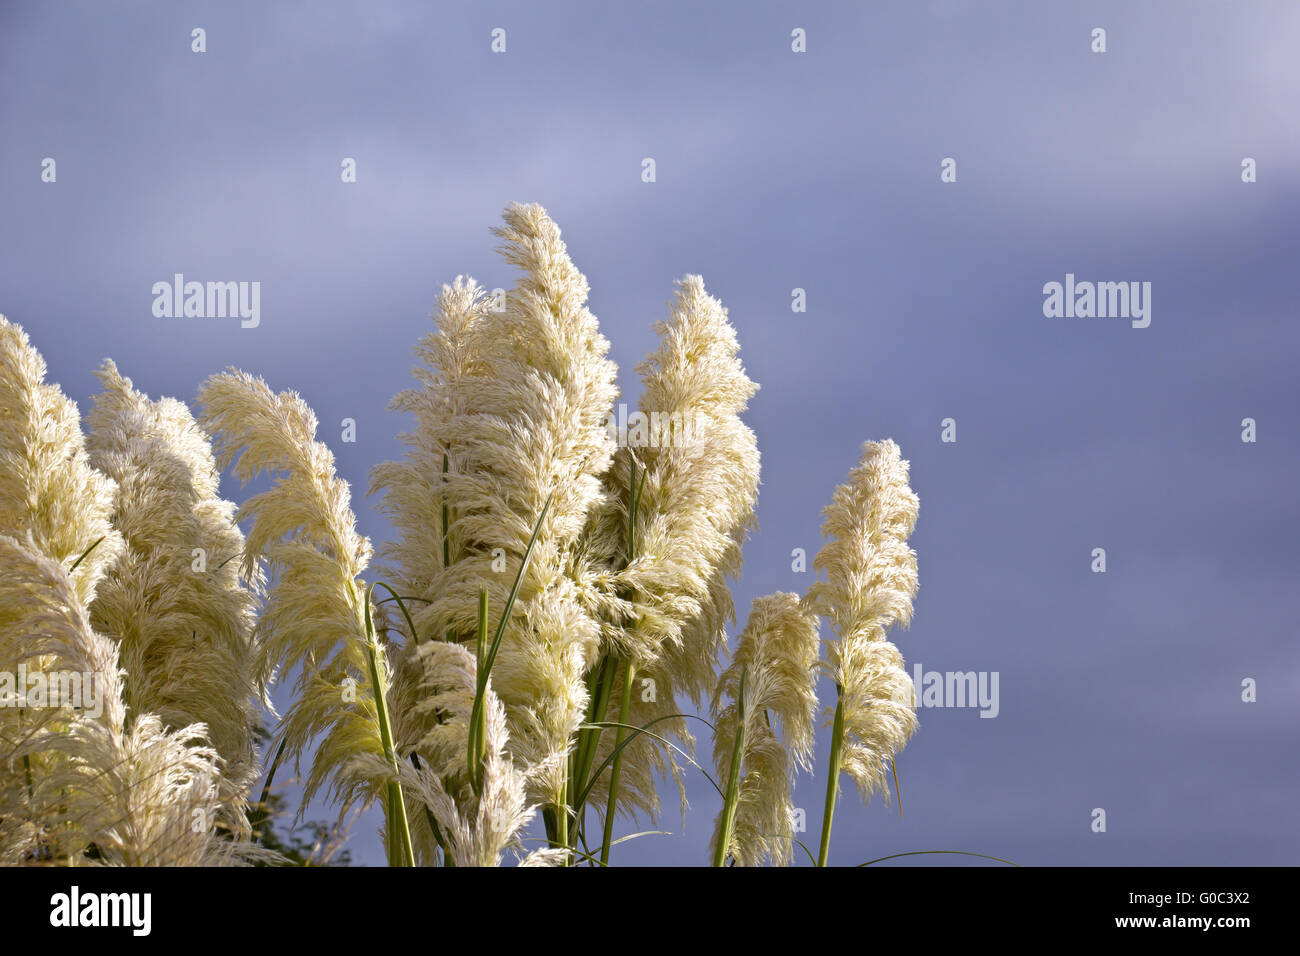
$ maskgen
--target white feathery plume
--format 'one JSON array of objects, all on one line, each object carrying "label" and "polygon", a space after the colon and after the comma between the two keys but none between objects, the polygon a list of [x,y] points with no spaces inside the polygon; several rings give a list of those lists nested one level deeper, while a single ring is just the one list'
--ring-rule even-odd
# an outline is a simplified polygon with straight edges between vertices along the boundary
[{"label": "white feathery plume", "polygon": [[[391,409],[412,413],[415,419],[414,431],[398,436],[407,448],[403,461],[381,463],[372,469],[370,493],[384,492],[383,510],[398,533],[396,540],[384,544],[380,554],[393,565],[391,578],[400,584],[402,593],[427,597],[444,565],[444,537],[450,565],[458,552],[450,527],[444,528],[444,457],[451,450],[444,445],[446,424],[458,414],[466,414],[468,397],[461,383],[470,376],[486,374],[480,359],[474,358],[483,345],[474,331],[489,306],[483,290],[474,280],[458,276],[452,285],[444,285],[439,297],[435,329],[420,340],[414,352],[421,361],[411,372],[421,387],[401,391],[390,404]],[[425,604],[417,602],[408,607],[418,627],[429,617]]]},{"label": "white feathery plume", "polygon": [[541,848],[530,853],[518,863],[520,867],[561,867],[566,865],[572,854],[570,850],[559,848]]},{"label": "white feathery plume", "polygon": [[[481,287],[473,280],[458,275],[453,284],[442,287],[435,316],[436,328],[421,339],[414,352],[421,361],[411,372],[421,387],[401,391],[390,404],[390,408],[411,413],[416,421],[413,431],[397,436],[407,446],[403,460],[380,463],[372,469],[370,494],[384,493],[382,508],[398,535],[380,548],[387,565],[383,573],[401,594],[416,598],[402,605],[411,617],[415,632],[395,657],[393,679],[394,727],[402,752],[419,754],[423,736],[438,726],[439,711],[422,706],[424,664],[416,651],[421,639],[455,638],[455,634],[430,634],[431,604],[439,574],[461,554],[451,526],[451,504],[444,496],[444,485],[451,466],[450,449],[443,445],[443,431],[451,417],[466,413],[464,390],[458,386],[465,377],[483,372],[474,355],[480,345],[472,333],[488,304]],[[431,836],[421,813],[410,819],[413,840],[418,844]],[[411,630],[402,622],[398,630]]]},{"label": "white feathery plume", "polygon": [[[40,759],[41,769],[22,782],[26,805],[0,807],[4,831],[12,820],[30,819],[34,846],[19,847],[20,859],[4,833],[2,852],[6,862],[98,863],[108,865],[217,865],[238,863],[275,856],[243,840],[222,838],[214,830],[224,790],[217,753],[205,744],[205,727],[200,723],[168,732],[154,714],[137,715],[128,725],[116,642],[93,631],[67,571],[40,552],[30,535],[25,541],[0,535],[0,601],[10,611],[0,630],[0,660],[25,664],[43,658],[47,677],[59,676],[61,690],[38,709],[39,723],[20,740],[0,742],[0,760],[12,768]],[[62,687],[72,692],[65,700]]]},{"label": "white feathery plume", "polygon": [[[853,778],[864,802],[878,790],[888,799],[886,774],[895,754],[903,748],[917,727],[913,686],[898,649],[886,639],[886,632],[896,622],[905,627],[910,623],[918,581],[916,553],[906,544],[917,520],[919,500],[908,484],[910,467],[893,440],[865,443],[861,459],[824,511],[823,532],[827,539],[813,564],[828,577],[811,585],[804,599],[809,608],[828,619],[838,639],[828,643],[828,668],[841,693],[844,727],[841,768]],[[827,708],[828,722],[834,710]]]},{"label": "white feathery plume", "polygon": [[115,490],[112,482],[88,464],[77,406],[54,384],[44,384],[46,365],[23,330],[0,315],[0,533],[22,537],[29,533],[42,553],[69,569],[77,563],[72,575],[78,598],[87,606],[94,597],[96,585],[124,549],[122,539],[110,524]]},{"label": "white feathery plume", "polygon": [[[740,698],[743,686],[744,719],[740,754],[738,797],[730,842],[724,854],[743,866],[761,865],[766,861],[787,866],[793,853],[793,808],[790,780],[796,766],[810,770],[817,706],[815,684],[820,646],[817,616],[805,608],[796,594],[779,592],[755,599],[731,663],[720,677],[713,706],[715,717],[714,758],[724,790],[729,780],[737,730],[741,728]],[[722,838],[723,815],[718,816],[711,848]]]},{"label": "white feathery plume", "polygon": [[128,550],[100,584],[90,613],[95,630],[118,639],[126,680],[127,704],[133,713],[155,713],[167,728],[178,729],[194,723],[206,724],[212,744],[224,761],[224,778],[237,787],[227,798],[235,825],[248,825],[242,802],[258,774],[253,737],[257,685],[252,638],[257,598],[239,578],[244,540],[234,520],[235,504],[218,497],[219,476],[209,441],[183,403],[172,399],[151,400],[137,392],[110,360],[97,373],[104,387],[88,417],[90,432],[87,442],[92,464],[117,482],[114,523],[128,544]]},{"label": "white feathery plume", "polygon": [[636,523],[635,555],[614,577],[615,586],[632,596],[626,614],[634,623],[613,634],[644,668],[665,654],[678,684],[698,702],[712,690],[718,653],[725,644],[725,628],[735,617],[725,580],[741,573],[740,543],[753,525],[759,475],[759,456],[755,435],[738,417],[759,387],[746,375],[738,355],[740,346],[722,303],[706,292],[702,278],[692,274],[680,281],[669,319],[654,326],[662,342],[638,367],[643,383],[638,424],[649,428],[631,427],[609,474],[615,526],[609,528],[609,514],[602,514],[602,530],[620,565],[627,560],[625,534],[631,475],[643,482]]},{"label": "white feathery plume", "polygon": [[[31,541],[40,554],[58,563],[70,575],[78,601],[89,604],[102,577],[122,553],[123,541],[110,522],[116,486],[88,464],[78,410],[55,384],[45,384],[46,365],[22,328],[0,316],[0,534]],[[27,708],[0,707],[0,747],[12,747],[32,736],[39,716]],[[40,753],[28,755],[23,768],[23,784],[17,785],[12,775],[6,779],[6,804],[30,791],[26,778],[40,779],[52,758]],[[30,672],[42,672],[47,662],[28,654],[21,640],[10,644],[10,654],[0,658],[0,671],[14,675],[20,656]],[[21,627],[22,621],[18,609],[0,602],[0,627]],[[26,853],[25,843],[11,835],[3,837],[2,853]],[[10,815],[15,827],[20,818]]]},{"label": "white feathery plume", "polygon": [[[632,656],[638,679],[654,681],[654,695],[633,694],[624,722],[641,727],[653,722],[656,734],[673,734],[690,748],[694,742],[680,713],[679,692],[700,704],[712,689],[727,627],[735,619],[728,579],[740,577],[742,543],[754,524],[760,461],[755,434],[739,417],[759,387],[746,374],[739,357],[739,344],[724,305],[706,291],[702,277],[690,274],[679,282],[668,320],[654,324],[660,346],[637,367],[643,384],[637,418],[630,417],[608,478],[609,502],[593,524],[593,549],[604,553],[613,570],[599,581],[605,605],[607,652]],[[619,805],[628,816],[640,809],[653,819],[658,811],[656,775],[670,772],[682,788],[677,761],[651,738],[640,735],[625,746],[619,785]],[[635,526],[635,552],[628,561],[628,512],[634,475],[640,493]],[[594,766],[599,766],[618,743],[617,733],[602,734]],[[621,699],[612,693],[605,720],[619,721]],[[603,797],[609,777],[601,774],[592,793]]]},{"label": "white feathery plume", "polygon": [[[257,643],[265,657],[257,673],[300,668],[294,703],[284,716],[277,735],[296,765],[314,737],[322,735],[304,785],[304,807],[323,785],[341,804],[341,816],[356,802],[378,795],[374,782],[353,774],[352,759],[361,754],[385,755],[378,726],[376,701],[366,650],[365,584],[359,579],[371,556],[370,541],[356,533],[348,484],[336,475],[331,451],[315,439],[317,420],[309,406],[292,390],[274,394],[263,380],[236,370],[209,377],[200,391],[201,422],[214,439],[220,468],[233,467],[234,474],[245,484],[264,472],[275,477],[273,487],[244,501],[236,518],[252,518],[244,552],[244,575],[251,578],[261,556],[273,578],[257,628]],[[388,680],[386,654],[377,655],[381,685]]]},{"label": "white feathery plume", "polygon": [[[535,817],[535,809],[527,804],[524,773],[510,759],[506,711],[488,682],[484,701],[486,753],[480,794],[474,794],[466,770],[468,736],[477,682],[476,663],[472,654],[460,644],[431,641],[420,644],[418,652],[422,672],[417,710],[440,715],[418,747],[426,757],[418,770],[403,763],[400,775],[407,798],[413,839],[425,862],[433,862],[433,845],[425,811],[437,822],[445,851],[456,867],[499,866],[504,851],[518,844],[518,835]],[[370,756],[364,762],[367,772],[382,776],[388,765]]]},{"label": "white feathery plume", "polygon": [[588,284],[569,258],[558,228],[539,205],[510,205],[498,230],[503,258],[523,271],[499,312],[485,306],[471,283],[443,293],[441,328],[422,354],[431,367],[422,379],[425,395],[399,397],[399,405],[415,410],[420,453],[376,473],[376,486],[388,492],[392,510],[427,488],[440,511],[445,502],[450,517],[451,561],[444,568],[440,538],[420,531],[395,550],[403,585],[431,603],[414,609],[420,639],[474,640],[479,589],[488,589],[493,623],[503,610],[514,576],[547,500],[551,501],[490,678],[508,713],[511,755],[527,771],[531,796],[552,805],[563,805],[569,745],[586,712],[585,672],[597,655],[600,627],[592,613],[583,556],[573,549],[591,513],[605,498],[599,477],[607,470],[614,447],[605,427],[616,393],[616,370],[594,316],[585,308]]}]

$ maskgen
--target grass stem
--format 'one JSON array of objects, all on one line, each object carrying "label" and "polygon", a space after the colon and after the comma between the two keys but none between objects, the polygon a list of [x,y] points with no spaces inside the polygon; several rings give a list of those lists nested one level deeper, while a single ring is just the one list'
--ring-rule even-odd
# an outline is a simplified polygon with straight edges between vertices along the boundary
[{"label": "grass stem", "polygon": [[817,865],[824,868],[827,864],[829,850],[831,830],[836,801],[841,764],[844,731],[843,688],[837,684],[837,702],[834,714],[830,757],[828,767],[827,786],[819,852]]}]

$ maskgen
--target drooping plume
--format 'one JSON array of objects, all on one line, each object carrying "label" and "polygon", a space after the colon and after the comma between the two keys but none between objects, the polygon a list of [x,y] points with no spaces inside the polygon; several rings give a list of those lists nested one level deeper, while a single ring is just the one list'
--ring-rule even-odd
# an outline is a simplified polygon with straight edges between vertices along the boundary
[{"label": "drooping plume", "polygon": [[[740,575],[740,543],[753,525],[759,473],[759,455],[754,434],[738,417],[759,387],[747,377],[738,356],[739,345],[722,303],[706,293],[702,278],[693,275],[681,280],[668,322],[656,323],[661,346],[637,367],[644,385],[636,419],[628,426],[609,476],[614,523],[604,516],[603,530],[620,566],[614,584],[629,596],[628,626],[614,638],[645,668],[666,656],[677,684],[699,702],[712,690],[718,653],[725,643],[725,627],[735,618],[726,579]],[[633,474],[641,485],[633,555],[626,555],[626,526]]]},{"label": "drooping plume", "polygon": [[172,399],[148,400],[108,360],[97,374],[104,386],[88,418],[91,431],[87,442],[92,464],[117,482],[114,523],[128,544],[127,551],[99,586],[90,616],[97,631],[116,638],[126,677],[126,700],[131,713],[155,713],[167,728],[178,729],[194,723],[205,723],[212,745],[225,761],[224,776],[238,788],[226,796],[236,823],[246,823],[242,802],[257,773],[253,741],[257,685],[252,637],[257,599],[241,578],[244,539],[234,520],[235,504],[218,497],[219,476],[209,441],[183,403]]},{"label": "drooping plume", "polygon": [[[385,756],[377,723],[376,700],[365,649],[366,622],[365,583],[359,579],[371,557],[370,541],[356,533],[348,484],[336,475],[331,451],[315,439],[317,417],[295,392],[273,393],[261,379],[234,370],[211,377],[200,390],[203,427],[213,436],[220,468],[230,467],[245,484],[264,472],[274,477],[273,487],[244,501],[236,517],[253,519],[244,550],[244,576],[254,576],[259,558],[264,559],[272,581],[255,635],[264,658],[257,673],[300,668],[293,705],[283,717],[278,736],[286,742],[285,754],[297,762],[314,736],[321,735],[304,788],[304,807],[322,785],[341,802],[343,812],[355,802],[377,794],[372,780],[354,773],[353,758],[366,754]],[[388,680],[385,656],[378,659],[381,685]]]},{"label": "drooping plume", "polygon": [[866,442],[861,460],[824,511],[823,533],[827,538],[813,565],[827,576],[811,585],[804,600],[811,609],[828,619],[838,639],[828,643],[828,669],[841,690],[844,724],[842,769],[854,779],[864,802],[877,790],[888,796],[886,777],[890,763],[916,730],[914,690],[897,648],[885,638],[892,624],[909,625],[918,582],[916,553],[906,544],[917,520],[919,500],[908,484],[909,468],[894,441]]},{"label": "drooping plume", "polygon": [[[421,674],[416,685],[420,692],[413,708],[417,713],[437,714],[439,719],[430,723],[428,732],[420,741],[401,740],[402,747],[426,755],[419,769],[404,764],[400,770],[416,845],[426,863],[432,860],[435,850],[427,818],[435,819],[447,855],[454,866],[498,866],[506,849],[519,845],[518,835],[532,821],[536,810],[527,804],[524,773],[510,760],[506,711],[489,683],[485,693],[485,756],[481,789],[476,795],[467,777],[467,742],[477,680],[475,658],[460,644],[432,641],[421,644],[418,651]],[[372,757],[367,763],[379,775],[384,767]],[[408,720],[407,727],[416,728],[421,722]]]},{"label": "drooping plume", "polygon": [[70,570],[79,601],[89,605],[99,581],[123,551],[122,539],[110,524],[115,489],[112,480],[94,470],[88,463],[77,407],[56,385],[44,383],[46,365],[21,328],[0,316],[0,533],[22,538],[30,533],[40,552]]},{"label": "drooping plume", "polygon": [[[744,373],[736,334],[720,301],[707,293],[701,276],[689,275],[680,281],[667,322],[656,323],[660,346],[637,367],[644,385],[637,412],[616,423],[620,446],[607,478],[608,502],[594,526],[593,549],[606,555],[612,571],[601,579],[607,614],[615,623],[606,630],[608,652],[631,657],[641,684],[653,693],[634,692],[626,722],[640,727],[654,721],[655,730],[693,744],[677,700],[679,693],[701,704],[712,691],[726,629],[735,616],[728,580],[740,576],[742,543],[754,525],[760,461],[755,435],[739,416],[759,387]],[[678,773],[671,753],[643,735],[625,746],[621,790],[623,807],[657,813],[656,774]],[[597,751],[597,767],[616,745],[617,735],[606,733]],[[627,525],[634,479],[639,496],[634,527]],[[613,694],[606,720],[618,720],[619,699]],[[594,792],[603,793],[603,777]]]},{"label": "drooping plume", "polygon": [[[11,774],[0,794],[0,859],[7,863],[98,863],[110,865],[183,866],[218,865],[274,856],[242,840],[220,837],[215,829],[229,785],[221,779],[219,755],[205,743],[206,728],[200,723],[169,732],[153,714],[136,715],[128,724],[116,642],[94,631],[64,567],[40,553],[31,537],[24,541],[0,535],[0,601],[9,611],[0,630],[0,659],[28,664],[41,659],[49,688],[59,687],[32,711],[35,719],[21,739],[0,741],[0,763],[25,770]],[[93,859],[84,855],[93,847]]]},{"label": "drooping plume", "polygon": [[[792,856],[794,808],[791,797],[791,777],[796,767],[807,769],[811,766],[817,703],[815,684],[820,646],[817,617],[802,605],[797,595],[780,592],[755,599],[730,665],[721,675],[715,696],[714,761],[724,790],[729,776],[737,730],[744,714],[738,797],[730,843],[724,855],[734,858],[739,865],[757,866],[768,860],[778,865],[788,865]],[[721,836],[723,819],[719,816],[713,838],[714,849]]]},{"label": "drooping plume", "polygon": [[[115,483],[89,466],[77,407],[56,385],[44,383],[46,365],[21,328],[0,316],[0,533],[21,541],[38,555],[55,562],[69,577],[78,603],[84,605],[92,599],[99,581],[123,551],[122,539],[111,524]],[[21,663],[29,673],[41,674],[54,662],[33,654],[20,607],[0,600],[0,629],[8,630],[8,639],[0,659],[0,673],[16,675]],[[0,706],[0,748],[18,747],[54,718],[55,712]],[[5,764],[4,801],[11,807],[24,800],[58,760],[42,752],[27,753],[20,775]],[[32,844],[23,841],[36,836],[23,821],[32,818],[11,811],[0,824],[0,853],[24,859]]]}]

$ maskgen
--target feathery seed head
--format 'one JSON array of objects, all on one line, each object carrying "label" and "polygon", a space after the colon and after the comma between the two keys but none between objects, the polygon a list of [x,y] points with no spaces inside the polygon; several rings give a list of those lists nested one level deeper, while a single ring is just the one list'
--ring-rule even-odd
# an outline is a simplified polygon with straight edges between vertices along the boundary
[{"label": "feathery seed head", "polygon": [[[601,581],[605,616],[619,623],[607,630],[606,641],[619,654],[632,656],[643,669],[661,660],[673,683],[699,703],[711,689],[727,626],[735,617],[727,579],[740,576],[742,543],[753,526],[760,460],[754,434],[738,417],[759,387],[747,377],[738,356],[739,346],[723,305],[705,291],[702,278],[692,275],[680,280],[668,321],[656,323],[661,345],[637,367],[644,385],[639,407],[643,420],[691,423],[687,439],[621,446],[606,478],[609,499],[588,532],[593,551],[604,553],[610,570]],[[634,526],[634,553],[629,556],[629,507],[635,490],[640,494]]]},{"label": "feathery seed head", "polygon": [[[235,370],[211,377],[200,390],[203,426],[214,438],[220,467],[230,467],[244,483],[265,472],[275,476],[273,487],[245,501],[236,517],[253,519],[244,550],[244,572],[251,575],[262,557],[274,577],[257,630],[257,643],[264,655],[257,674],[301,667],[296,699],[280,726],[286,754],[298,760],[314,737],[323,734],[304,787],[304,807],[325,783],[346,811],[355,801],[375,795],[374,781],[352,775],[352,758],[359,754],[383,755],[365,644],[366,625],[365,586],[359,578],[372,556],[369,540],[356,533],[348,484],[335,474],[333,456],[325,445],[315,440],[316,416],[296,392],[272,393],[263,380]],[[378,662],[381,685],[388,680],[387,662],[382,653]]]},{"label": "feathery seed head", "polygon": [[917,520],[919,500],[908,484],[908,464],[893,441],[866,442],[861,460],[824,511],[823,532],[828,539],[814,561],[815,568],[826,573],[826,579],[812,584],[803,600],[810,609],[829,619],[839,639],[828,644],[828,664],[832,677],[841,689],[845,727],[843,769],[854,778],[864,802],[878,789],[888,797],[885,774],[888,764],[915,731],[914,691],[897,648],[886,640],[886,632],[894,623],[909,624],[918,583],[916,553],[906,544]]},{"label": "feathery seed head", "polygon": [[[238,836],[233,841],[219,837],[213,827],[220,818],[222,794],[230,792],[220,773],[220,757],[205,743],[206,728],[200,723],[168,732],[154,714],[137,714],[128,728],[116,642],[95,632],[64,567],[42,554],[30,536],[24,541],[0,535],[0,600],[12,615],[0,628],[0,666],[42,659],[48,672],[88,675],[100,702],[97,708],[38,710],[31,725],[17,736],[3,735],[9,752],[0,754],[3,763],[25,760],[30,768],[22,805],[14,806],[12,786],[0,791],[6,802],[0,806],[0,856],[9,861],[46,858],[76,861],[93,845],[98,861],[109,865],[217,865],[268,856]],[[35,821],[26,833],[38,845],[16,846],[10,840],[23,834],[11,825],[20,820]]]},{"label": "feathery seed head", "polygon": [[252,643],[256,598],[239,576],[244,539],[234,521],[235,505],[218,497],[219,476],[208,439],[183,403],[168,398],[150,402],[108,360],[98,373],[104,386],[88,418],[91,431],[87,444],[93,465],[116,482],[114,523],[130,547],[101,583],[90,611],[95,629],[118,640],[126,678],[127,703],[133,713],[156,713],[167,728],[179,729],[198,722],[206,725],[214,747],[225,760],[225,778],[238,786],[238,792],[226,795],[235,824],[246,824],[242,800],[257,774],[252,733],[259,689],[253,675],[255,649]]},{"label": "feathery seed head", "polygon": [[93,597],[97,583],[122,553],[123,541],[110,524],[114,488],[111,480],[89,467],[77,407],[56,385],[44,383],[46,365],[22,328],[0,316],[0,533],[22,537],[29,533],[42,553],[70,568],[81,558],[72,576],[79,599],[88,604]]},{"label": "feathery seed head", "polygon": [[[740,781],[732,841],[727,853],[741,865],[760,865],[768,858],[779,866],[789,863],[793,845],[791,779],[795,766],[810,769],[817,702],[815,691],[819,645],[817,619],[794,594],[779,592],[755,599],[731,664],[721,675],[715,695],[714,759],[723,783],[729,772],[736,732],[740,722],[742,685],[744,722]],[[714,846],[721,837],[722,819],[720,815],[713,835]],[[731,700],[722,706],[723,697]]]},{"label": "feathery seed head", "polygon": [[[400,765],[400,779],[408,800],[407,816],[412,822],[413,840],[426,863],[433,861],[434,845],[424,810],[436,820],[448,855],[455,866],[498,866],[505,849],[518,844],[518,835],[533,819],[536,810],[526,804],[525,775],[510,760],[506,710],[488,682],[484,700],[486,754],[481,792],[476,795],[469,782],[466,765],[469,725],[477,684],[477,664],[472,654],[459,644],[430,640],[417,648],[419,676],[412,681],[419,693],[416,710],[439,715],[418,747],[426,756],[418,770],[405,764]],[[361,765],[376,775],[392,774],[387,764],[371,755]],[[398,740],[400,749],[415,749],[416,743],[404,738],[399,727]],[[406,721],[407,731],[421,729],[421,721]]]},{"label": "feathery seed head", "polygon": [[607,470],[614,448],[604,426],[617,393],[615,365],[606,358],[608,346],[586,305],[587,282],[569,258],[558,229],[540,206],[508,206],[499,235],[503,257],[523,271],[500,312],[490,308],[473,282],[445,288],[439,304],[439,328],[418,353],[428,366],[417,373],[421,388],[399,395],[397,405],[417,417],[406,460],[376,468],[373,485],[385,492],[388,511],[394,515],[422,496],[428,504],[398,525],[403,540],[387,554],[396,560],[400,587],[430,603],[412,608],[419,639],[473,640],[479,588],[488,588],[491,608],[499,614],[544,503],[551,501],[491,677],[509,716],[512,757],[529,772],[531,794],[558,803],[570,742],[586,708],[585,672],[595,658],[601,628],[590,612],[594,602],[588,575],[575,547],[592,511],[605,499],[600,476]]}]

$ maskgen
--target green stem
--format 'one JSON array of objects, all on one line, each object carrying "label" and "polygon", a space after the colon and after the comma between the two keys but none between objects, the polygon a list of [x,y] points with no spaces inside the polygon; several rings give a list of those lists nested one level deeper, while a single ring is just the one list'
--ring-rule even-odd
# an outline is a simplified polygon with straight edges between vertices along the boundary
[{"label": "green stem", "polygon": [[449,456],[444,451],[442,465],[442,480],[443,490],[441,494],[442,555],[443,555],[443,569],[450,567],[449,509],[446,498],[445,487],[449,465]]},{"label": "green stem", "polygon": [[[485,653],[481,654],[477,672],[476,692],[470,717],[468,761],[471,783],[474,779],[474,758],[478,750],[474,737],[476,727],[485,726],[485,697],[490,674],[506,630],[528,565],[552,501],[552,496],[547,497],[522,558],[520,567],[507,599],[494,637]],[[484,636],[479,642],[486,645],[486,600],[481,592],[479,626]]]},{"label": "green stem", "polygon": [[[473,710],[473,719],[469,728],[468,753],[468,765],[470,781],[476,795],[481,793],[483,773],[483,766],[486,754],[485,726],[486,722],[486,711],[481,705]],[[486,589],[480,588],[479,595],[476,643],[476,683],[479,688],[484,687],[484,668],[486,664],[488,615],[488,593]]]},{"label": "green stem", "polygon": [[[600,857],[601,865],[607,865],[609,858],[623,752],[622,746],[625,735],[625,728],[621,725],[617,731],[615,747],[616,753],[611,772]],[[628,658],[625,670],[618,718],[620,725],[626,724],[628,719],[635,668],[634,662]]]},{"label": "green stem", "polygon": [[837,685],[837,703],[834,715],[827,787],[818,860],[817,865],[824,868],[827,864],[831,830],[838,788],[844,731],[843,692],[841,685]]},{"label": "green stem", "polygon": [[262,794],[252,818],[251,827],[254,839],[265,844],[265,834],[259,834],[260,827],[264,825],[270,815],[269,799],[274,778],[286,747],[287,740],[282,738],[268,771]]},{"label": "green stem", "polygon": [[[594,724],[605,718],[617,668],[617,660],[607,654],[592,675],[589,690],[588,724]],[[572,793],[583,792],[594,762],[601,729],[580,730],[570,783]]]},{"label": "green stem", "polygon": [[[555,809],[556,843],[561,847],[569,849],[568,785],[566,780],[562,787],[560,803]],[[571,856],[566,861],[565,866],[571,865]]]},{"label": "green stem", "polygon": [[745,671],[742,670],[739,687],[736,698],[737,722],[723,808],[722,824],[714,853],[713,867],[725,867],[733,835],[738,799],[740,775],[746,731],[746,719],[744,695],[745,689]]},{"label": "green stem", "polygon": [[389,866],[414,866],[414,855],[399,774],[399,765],[393,740],[386,699],[386,690],[381,679],[378,661],[378,651],[370,609],[372,587],[367,587],[363,612],[365,617],[366,649],[382,747],[394,776],[387,786],[386,810],[389,838]]}]

